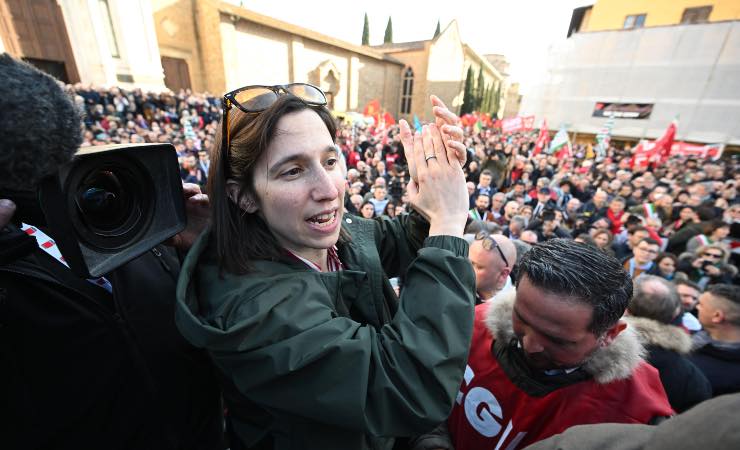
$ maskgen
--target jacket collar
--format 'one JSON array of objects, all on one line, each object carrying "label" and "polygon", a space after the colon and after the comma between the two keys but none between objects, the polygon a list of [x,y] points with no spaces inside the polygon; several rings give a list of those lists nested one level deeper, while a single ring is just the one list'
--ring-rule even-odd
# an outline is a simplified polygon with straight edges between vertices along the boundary
[{"label": "jacket collar", "polygon": [[[582,369],[593,377],[598,384],[605,384],[630,377],[637,366],[641,363],[646,352],[643,346],[640,342],[634,329],[628,327],[614,339],[612,343],[606,347],[597,349],[583,365]],[[491,303],[486,312],[485,323],[487,328],[496,340],[502,342],[508,342],[515,337],[513,330],[512,318],[515,293],[513,292],[500,300]]]},{"label": "jacket collar", "polygon": [[657,321],[642,317],[628,316],[624,318],[630,327],[634,329],[643,345],[650,345],[681,354],[687,354],[691,351],[692,345],[691,337],[682,329],[673,325],[661,323]]}]

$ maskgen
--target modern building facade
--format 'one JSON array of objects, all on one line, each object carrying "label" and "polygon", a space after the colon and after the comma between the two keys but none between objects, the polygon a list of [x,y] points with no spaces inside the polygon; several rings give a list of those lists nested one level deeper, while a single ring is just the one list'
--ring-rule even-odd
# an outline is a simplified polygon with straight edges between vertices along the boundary
[{"label": "modern building facade", "polygon": [[[569,131],[581,134],[597,134],[609,116],[616,117],[612,135],[631,140],[659,137],[674,118],[679,118],[677,139],[693,142],[740,145],[740,19],[740,7],[736,1],[699,2],[695,1],[623,1],[599,0],[594,6],[575,10],[569,29],[569,37],[551,48],[546,70],[540,81],[523,99],[521,108],[523,113],[545,118],[553,130],[564,124]],[[694,8],[704,8],[700,16]]]}]

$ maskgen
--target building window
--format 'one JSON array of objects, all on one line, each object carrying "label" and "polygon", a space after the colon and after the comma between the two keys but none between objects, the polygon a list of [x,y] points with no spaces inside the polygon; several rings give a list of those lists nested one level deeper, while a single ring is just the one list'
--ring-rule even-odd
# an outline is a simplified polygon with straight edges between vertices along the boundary
[{"label": "building window", "polygon": [[712,10],[713,6],[702,6],[698,7],[686,8],[683,13],[681,21],[681,24],[691,24],[704,23],[708,22],[709,16]]},{"label": "building window", "polygon": [[630,15],[626,16],[623,27],[625,29],[639,28],[644,26],[645,19],[647,14],[639,14],[637,15]]},{"label": "building window", "polygon": [[99,0],[99,5],[102,16],[102,24],[105,30],[107,40],[111,56],[118,59],[120,56],[119,50],[111,16],[109,7],[108,0]]},{"label": "building window", "polygon": [[409,114],[411,111],[411,107],[413,91],[413,77],[414,77],[412,69],[409,67],[404,73],[402,89],[401,106],[401,114]]}]

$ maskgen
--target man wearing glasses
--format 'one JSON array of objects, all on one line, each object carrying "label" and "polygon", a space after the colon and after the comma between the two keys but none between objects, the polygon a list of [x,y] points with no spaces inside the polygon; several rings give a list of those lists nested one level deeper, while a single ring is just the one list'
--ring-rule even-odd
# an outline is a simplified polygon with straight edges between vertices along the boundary
[{"label": "man wearing glasses", "polygon": [[533,247],[518,263],[516,292],[506,298],[477,306],[473,337],[465,375],[448,421],[415,441],[416,448],[434,448],[463,450],[522,448],[579,424],[604,423],[647,424],[673,414],[657,371],[640,357],[644,349],[635,334],[621,319],[632,296],[632,280],[617,260],[592,246],[563,239],[553,239]]},{"label": "man wearing glasses", "polygon": [[635,279],[642,274],[659,275],[658,266],[655,261],[660,250],[660,244],[652,238],[643,238],[634,249],[634,256],[624,262],[624,267],[632,278]]},{"label": "man wearing glasses", "polygon": [[509,276],[512,270],[512,266],[516,261],[516,248],[509,239],[502,235],[490,235],[482,231],[475,235],[475,240],[470,244],[469,259],[473,266],[476,278],[476,305],[494,299],[497,293],[505,288],[513,289]]}]

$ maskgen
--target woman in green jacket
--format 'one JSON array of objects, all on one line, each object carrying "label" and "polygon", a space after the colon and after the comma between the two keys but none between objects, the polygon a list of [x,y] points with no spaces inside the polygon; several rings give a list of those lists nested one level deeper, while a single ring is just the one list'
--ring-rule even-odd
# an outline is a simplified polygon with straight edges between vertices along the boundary
[{"label": "woman in green jacket", "polygon": [[[467,258],[468,247],[462,236],[467,214],[467,190],[458,154],[465,154],[455,116],[434,96],[436,123],[412,135],[407,122],[401,121],[401,134],[413,179],[408,189],[415,212],[401,217],[369,220],[343,214],[345,185],[343,165],[334,142],[336,131],[322,91],[305,83],[280,86],[248,87],[226,94],[220,144],[214,147],[208,188],[212,207],[212,223],[189,252],[179,278],[176,320],[181,333],[192,343],[209,351],[221,378],[233,448],[316,449],[384,449],[393,447],[393,438],[424,432],[446,419],[462,378],[472,331],[474,275]],[[406,280],[399,301],[387,278],[403,275]]]}]

